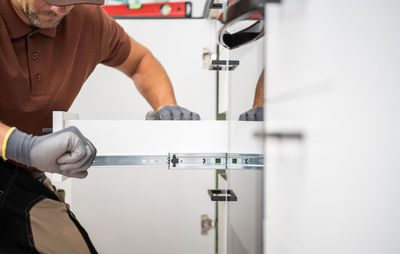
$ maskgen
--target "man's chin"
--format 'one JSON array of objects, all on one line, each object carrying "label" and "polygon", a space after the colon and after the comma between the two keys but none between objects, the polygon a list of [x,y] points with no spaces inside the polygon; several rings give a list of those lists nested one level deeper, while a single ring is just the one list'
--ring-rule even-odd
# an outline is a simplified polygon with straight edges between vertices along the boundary
[{"label": "man's chin", "polygon": [[57,26],[62,20],[65,17],[59,17],[58,19],[50,18],[52,17],[48,17],[38,16],[37,15],[29,17],[30,22],[36,27],[39,28],[53,28]]},{"label": "man's chin", "polygon": [[61,20],[47,21],[38,21],[32,22],[35,27],[42,28],[53,28],[57,26],[61,21],[62,19]]}]

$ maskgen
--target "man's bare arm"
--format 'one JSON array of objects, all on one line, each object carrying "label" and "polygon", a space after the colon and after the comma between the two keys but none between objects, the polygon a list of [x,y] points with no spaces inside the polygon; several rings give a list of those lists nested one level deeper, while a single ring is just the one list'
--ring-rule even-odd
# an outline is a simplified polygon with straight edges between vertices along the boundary
[{"label": "man's bare arm", "polygon": [[264,71],[263,71],[260,76],[257,83],[254,99],[253,108],[264,105]]},{"label": "man's bare arm", "polygon": [[165,105],[176,105],[176,101],[171,83],[164,69],[157,59],[152,54],[149,50],[139,43],[132,39],[131,40],[131,49],[128,57],[125,62],[116,68],[124,73],[133,80],[138,90],[146,100],[147,100],[154,110],[156,110]]},{"label": "man's bare arm", "polygon": [[239,120],[244,121],[263,121],[264,119],[264,71],[263,71],[260,76],[257,83],[254,99],[253,108],[243,113],[239,116]]}]

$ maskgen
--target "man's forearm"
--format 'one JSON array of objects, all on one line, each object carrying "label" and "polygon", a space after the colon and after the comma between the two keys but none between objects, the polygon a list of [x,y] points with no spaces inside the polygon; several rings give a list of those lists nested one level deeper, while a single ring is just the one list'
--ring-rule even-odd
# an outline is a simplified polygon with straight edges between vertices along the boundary
[{"label": "man's forearm", "polygon": [[154,109],[154,111],[165,105],[176,105],[176,102],[173,90],[172,85],[167,75],[165,70],[156,58],[149,52],[142,58],[139,64],[137,70],[131,78],[132,78],[138,90]]},{"label": "man's forearm", "polygon": [[142,45],[131,38],[131,49],[129,55],[125,61],[125,62],[115,68],[124,73],[133,80],[138,90],[154,109],[155,110],[165,105],[176,105],[176,102],[173,90],[172,85],[164,69],[160,63],[147,48]]},{"label": "man's forearm", "polygon": [[264,105],[264,71],[263,71],[260,76],[258,80],[258,82],[256,88],[254,100],[253,108]]}]

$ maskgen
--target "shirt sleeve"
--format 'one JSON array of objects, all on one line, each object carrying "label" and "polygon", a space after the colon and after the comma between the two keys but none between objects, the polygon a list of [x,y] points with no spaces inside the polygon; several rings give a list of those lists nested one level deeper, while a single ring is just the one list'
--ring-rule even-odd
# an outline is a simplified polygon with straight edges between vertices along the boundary
[{"label": "shirt sleeve", "polygon": [[130,37],[119,24],[104,11],[103,8],[99,7],[100,15],[100,23],[102,27],[102,31],[100,41],[101,41],[100,56],[100,63],[113,67],[117,66],[123,63],[127,58],[129,54],[130,50]]}]

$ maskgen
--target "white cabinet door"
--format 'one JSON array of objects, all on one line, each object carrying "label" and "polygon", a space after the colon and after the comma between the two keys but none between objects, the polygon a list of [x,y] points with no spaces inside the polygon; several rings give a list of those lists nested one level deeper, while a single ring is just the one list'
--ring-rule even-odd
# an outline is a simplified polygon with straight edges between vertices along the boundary
[{"label": "white cabinet door", "polygon": [[267,64],[266,72],[267,118],[266,125],[268,132],[300,132],[304,134],[304,139],[267,139],[266,190],[265,208],[266,228],[265,238],[266,254],[350,254],[359,253],[367,254],[390,253],[400,253],[400,189],[399,184],[400,178],[398,150],[400,121],[399,83],[400,35],[396,32],[400,24],[398,13],[400,1],[327,1],[313,0],[307,1],[287,0],[276,6],[267,6]]},{"label": "white cabinet door", "polygon": [[[218,250],[220,254],[262,254],[262,204],[263,200],[262,195],[263,191],[262,180],[263,170],[247,171],[238,170],[224,172],[225,177],[219,177],[218,188],[232,190],[237,197],[237,201],[219,203],[218,215],[219,227],[221,234],[218,235]],[[221,46],[219,51],[221,60],[239,61],[239,65],[233,70],[224,70],[219,72],[219,113],[226,113],[226,119],[231,120],[238,120],[240,115],[253,108],[255,97],[257,83],[264,68],[264,38],[234,49],[229,50]],[[239,146],[243,146],[240,140],[234,135],[229,134],[229,149],[234,151]],[[234,24],[234,31],[245,28],[254,24],[254,21],[245,20]],[[258,122],[259,128],[253,131],[253,135],[257,133],[263,133],[263,123]],[[258,150],[263,150],[263,143],[260,136]]]}]

